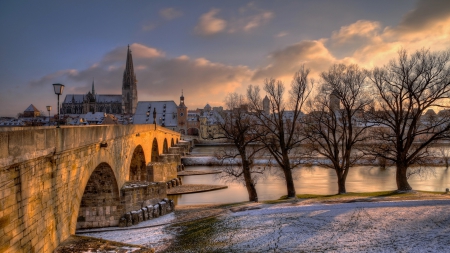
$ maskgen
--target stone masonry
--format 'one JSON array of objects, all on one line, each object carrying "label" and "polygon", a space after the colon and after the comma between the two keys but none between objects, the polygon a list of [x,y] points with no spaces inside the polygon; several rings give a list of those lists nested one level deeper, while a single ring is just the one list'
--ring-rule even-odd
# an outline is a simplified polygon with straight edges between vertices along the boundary
[{"label": "stone masonry", "polygon": [[[113,226],[118,225],[120,218],[127,210],[127,202],[121,197],[123,186],[130,181],[130,167],[135,151],[139,146],[143,151],[141,158],[147,164],[151,162],[152,150],[157,156],[161,155],[164,141],[175,144],[179,142],[180,135],[163,127],[151,125],[107,125],[99,126],[50,128],[46,127],[20,128],[0,128],[0,252],[52,252],[60,243],[73,234],[78,226]],[[158,149],[152,149],[152,143],[159,143]],[[163,181],[159,187],[165,188],[167,181]],[[160,202],[165,196],[158,196]],[[143,195],[135,198],[144,199]]]}]

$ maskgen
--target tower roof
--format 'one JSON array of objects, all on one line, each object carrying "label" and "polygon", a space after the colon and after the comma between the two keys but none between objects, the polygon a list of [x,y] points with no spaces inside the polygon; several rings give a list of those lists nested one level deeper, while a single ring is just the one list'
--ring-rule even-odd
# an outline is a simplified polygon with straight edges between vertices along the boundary
[{"label": "tower roof", "polygon": [[39,112],[39,111],[33,104],[29,104],[31,105],[24,111],[27,112]]}]

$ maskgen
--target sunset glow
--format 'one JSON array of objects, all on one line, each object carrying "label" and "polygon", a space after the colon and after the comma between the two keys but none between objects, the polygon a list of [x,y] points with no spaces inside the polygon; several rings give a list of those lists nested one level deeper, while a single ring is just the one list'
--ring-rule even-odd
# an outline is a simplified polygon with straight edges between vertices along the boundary
[{"label": "sunset glow", "polygon": [[335,63],[355,63],[364,68],[380,67],[396,56],[397,52],[401,47],[411,52],[418,49],[445,50],[450,49],[450,2],[442,0],[364,1],[329,1],[176,1],[140,2],[106,1],[84,2],[55,2],[49,1],[27,2],[4,1],[0,3],[0,16],[2,39],[0,70],[0,83],[2,90],[0,94],[0,116],[15,116],[31,103],[41,110],[48,104],[57,104],[50,84],[57,82],[65,84],[65,94],[84,94],[88,92],[94,77],[97,92],[104,94],[120,94],[122,77],[128,43],[133,52],[139,100],[177,100],[183,88],[188,109],[203,108],[207,102],[212,106],[222,106],[226,93],[235,91],[243,93],[249,84],[262,85],[264,78],[276,78],[288,82],[301,65],[311,69],[311,73],[314,78]]}]

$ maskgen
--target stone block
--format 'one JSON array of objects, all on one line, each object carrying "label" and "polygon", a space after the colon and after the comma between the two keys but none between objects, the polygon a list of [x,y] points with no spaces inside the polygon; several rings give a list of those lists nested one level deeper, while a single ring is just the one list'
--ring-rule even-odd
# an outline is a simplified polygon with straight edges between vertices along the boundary
[{"label": "stone block", "polygon": [[124,216],[124,217],[126,220],[126,226],[132,226],[132,217],[131,213],[126,213]]},{"label": "stone block", "polygon": [[143,221],[148,220],[148,211],[146,207],[144,207],[140,210],[142,210],[143,220],[145,220]]},{"label": "stone block", "polygon": [[138,219],[139,223],[145,220],[143,218],[143,212],[141,208],[140,210],[135,211],[138,213]]},{"label": "stone block", "polygon": [[152,219],[153,217],[153,206],[152,205],[148,205],[147,207],[148,215],[148,219]]},{"label": "stone block", "polygon": [[171,198],[169,201],[170,208],[171,206],[171,211],[174,211],[175,209],[175,204],[173,200]]},{"label": "stone block", "polygon": [[160,209],[159,204],[157,204],[153,206],[153,217],[156,218],[160,216]]},{"label": "stone block", "polygon": [[138,212],[134,211],[131,211],[132,221],[132,225],[135,225],[139,223],[140,222],[139,220],[139,216]]},{"label": "stone block", "polygon": [[161,216],[166,214],[167,212],[167,205],[165,201],[161,201],[160,203],[159,201],[160,213]]}]

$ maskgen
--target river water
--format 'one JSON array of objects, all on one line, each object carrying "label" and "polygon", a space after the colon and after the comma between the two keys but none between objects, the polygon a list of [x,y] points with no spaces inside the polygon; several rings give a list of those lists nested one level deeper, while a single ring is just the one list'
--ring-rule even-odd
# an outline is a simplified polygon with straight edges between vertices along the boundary
[{"label": "river water", "polygon": [[[228,189],[200,193],[177,195],[171,197],[177,205],[219,203],[230,203],[235,202],[248,201],[248,195],[243,183],[225,181],[221,176],[223,174],[206,174],[208,175],[182,176],[183,184],[208,184],[227,185]],[[367,192],[396,190],[395,175],[395,168],[393,167],[382,169],[377,166],[359,166],[350,169],[347,179],[346,188],[348,192]],[[338,189],[337,184],[337,179],[334,170],[316,166],[312,167],[306,167],[293,170],[294,182],[297,194],[336,194]],[[450,172],[444,167],[431,167],[426,176],[413,176],[408,180],[413,189],[425,191],[445,191],[446,188],[450,188]],[[275,168],[268,172],[261,178],[259,178],[256,187],[259,200],[272,200],[277,199],[286,194],[287,192],[283,177],[279,170]],[[200,156],[205,155],[211,155],[216,148],[210,147],[202,147],[193,149],[192,155]],[[185,169],[194,171],[220,169],[220,167],[198,166],[190,166]]]}]

